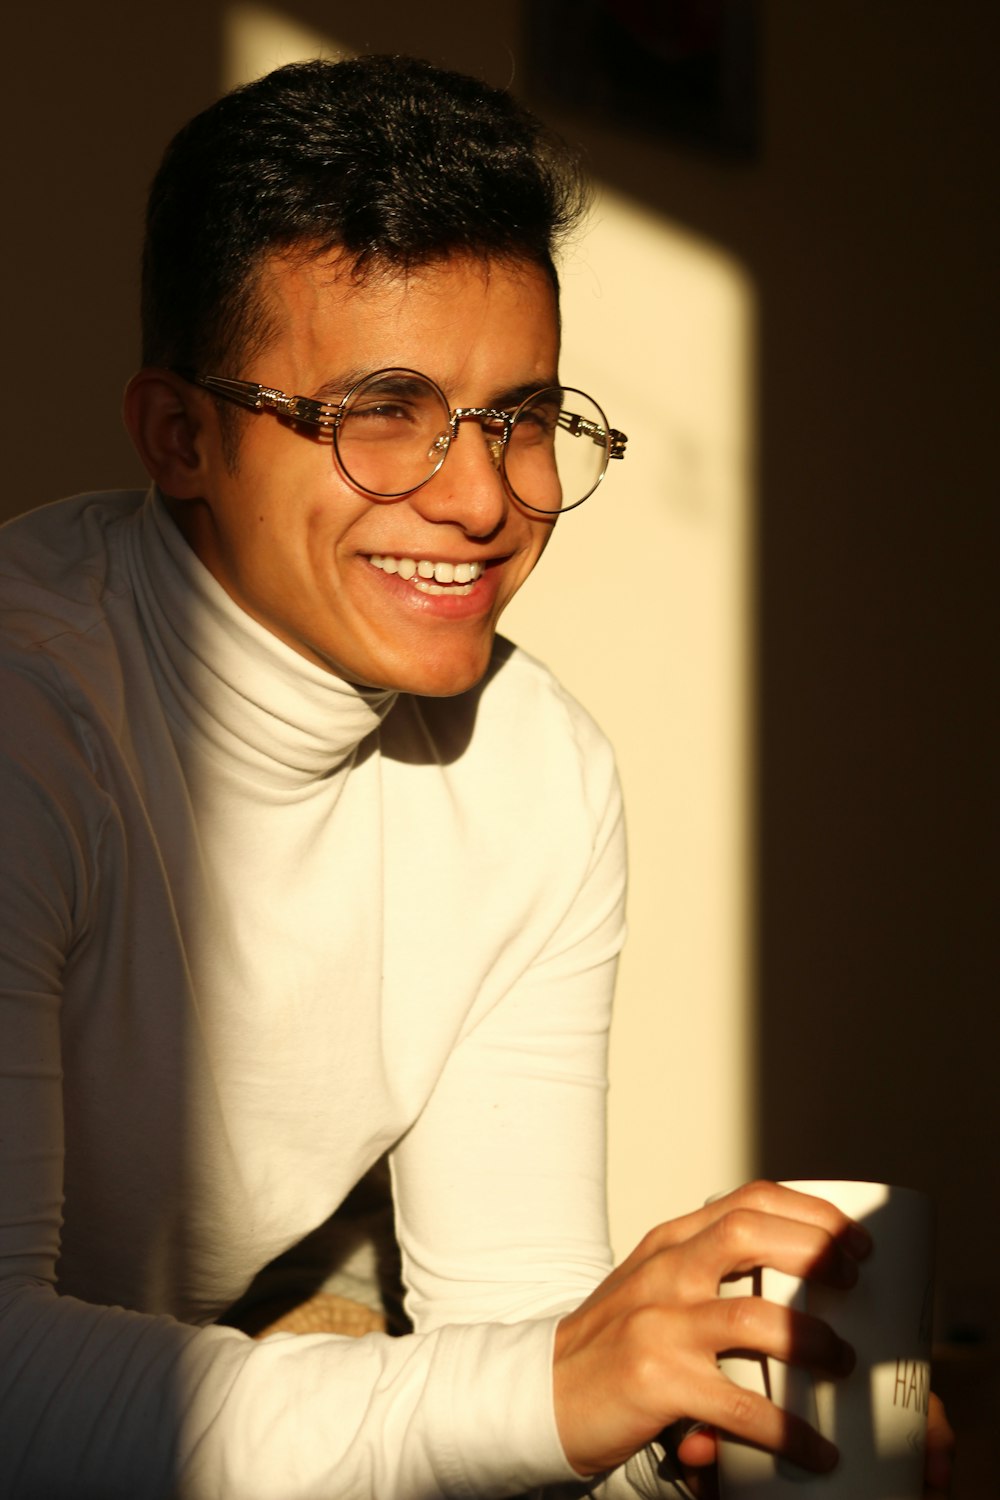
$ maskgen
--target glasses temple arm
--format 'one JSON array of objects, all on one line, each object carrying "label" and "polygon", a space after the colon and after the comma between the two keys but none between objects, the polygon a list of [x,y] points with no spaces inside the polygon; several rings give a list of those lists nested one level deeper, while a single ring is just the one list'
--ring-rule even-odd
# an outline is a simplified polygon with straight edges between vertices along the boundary
[{"label": "glasses temple arm", "polygon": [[175,372],[188,381],[216,395],[254,411],[270,410],[298,421],[324,428],[338,425],[334,411],[328,404],[315,401],[305,397],[293,397],[279,390],[256,383],[200,374],[188,368],[176,367]]},{"label": "glasses temple arm", "polygon": [[626,435],[620,431],[612,428],[606,429],[575,413],[562,409],[557,416],[557,424],[575,437],[586,436],[599,446],[608,446],[609,459],[624,459],[628,439]]}]

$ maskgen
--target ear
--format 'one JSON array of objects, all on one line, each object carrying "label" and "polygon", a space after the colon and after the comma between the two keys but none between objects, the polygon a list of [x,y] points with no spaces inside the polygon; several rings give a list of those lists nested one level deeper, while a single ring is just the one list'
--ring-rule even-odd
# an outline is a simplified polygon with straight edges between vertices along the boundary
[{"label": "ear", "polygon": [[148,473],[165,495],[182,500],[200,499],[204,494],[206,475],[205,463],[209,444],[210,404],[198,389],[172,371],[147,366],[130,379],[124,395],[123,413],[125,424],[135,447]]}]

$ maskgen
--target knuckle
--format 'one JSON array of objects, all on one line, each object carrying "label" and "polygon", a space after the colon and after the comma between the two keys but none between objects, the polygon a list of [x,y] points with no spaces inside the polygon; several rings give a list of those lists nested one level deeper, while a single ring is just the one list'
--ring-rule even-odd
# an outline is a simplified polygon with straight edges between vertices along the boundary
[{"label": "knuckle", "polygon": [[659,1301],[660,1267],[657,1257],[651,1257],[636,1269],[632,1278],[631,1291],[637,1310],[655,1310],[654,1305]]},{"label": "knuckle", "polygon": [[672,1285],[673,1300],[680,1306],[688,1306],[699,1303],[706,1297],[715,1294],[714,1277],[707,1277],[701,1266],[693,1266],[682,1260],[673,1268]]},{"label": "knuckle", "polygon": [[724,1325],[729,1342],[728,1347],[736,1348],[750,1345],[758,1320],[758,1310],[752,1298],[735,1298],[726,1300],[721,1303]]},{"label": "knuckle", "polygon": [[669,1346],[666,1330],[667,1317],[659,1307],[647,1305],[632,1310],[625,1318],[620,1331],[619,1354],[624,1364],[627,1386],[634,1391],[648,1390],[656,1385],[660,1379],[664,1352]]},{"label": "knuckle", "polygon": [[737,1190],[735,1197],[742,1205],[748,1208],[759,1209],[764,1207],[773,1200],[775,1185],[771,1180],[759,1178],[745,1184]]},{"label": "knuckle", "polygon": [[672,1226],[668,1223],[662,1223],[655,1226],[646,1233],[640,1241],[637,1250],[638,1254],[648,1259],[671,1247],[674,1242],[672,1230]]},{"label": "knuckle", "polygon": [[728,1256],[739,1259],[752,1248],[755,1219],[753,1212],[749,1208],[741,1207],[732,1209],[718,1221],[718,1231]]},{"label": "knuckle", "polygon": [[699,1254],[691,1248],[657,1240],[653,1249],[653,1236],[647,1236],[651,1249],[633,1273],[633,1286],[638,1300],[649,1304],[656,1303],[672,1306],[679,1306],[703,1298],[708,1290],[715,1291],[715,1285],[708,1286]]},{"label": "knuckle", "polygon": [[646,1303],[630,1310],[624,1318],[621,1335],[623,1346],[630,1358],[637,1357],[642,1358],[648,1350],[658,1348],[662,1341],[665,1329],[666,1316],[663,1309],[654,1304]]},{"label": "knuckle", "polygon": [[751,1426],[759,1405],[759,1397],[732,1384],[723,1399],[724,1416],[722,1425],[737,1433],[741,1433]]}]

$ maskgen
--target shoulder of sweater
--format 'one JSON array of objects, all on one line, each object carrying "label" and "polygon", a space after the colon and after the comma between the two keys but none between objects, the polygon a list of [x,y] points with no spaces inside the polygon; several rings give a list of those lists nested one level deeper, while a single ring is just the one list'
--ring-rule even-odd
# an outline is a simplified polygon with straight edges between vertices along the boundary
[{"label": "shoulder of sweater", "polygon": [[123,570],[117,566],[115,532],[140,510],[146,496],[140,491],[91,492],[41,507],[0,526],[0,677],[12,735],[25,746],[47,735],[55,717],[68,728],[96,718],[117,724],[123,715],[123,694],[118,649],[108,622],[109,597],[128,592]]},{"label": "shoulder of sweater", "polygon": [[104,596],[122,586],[115,579],[115,533],[141,509],[146,495],[141,491],[91,492],[49,504],[15,518],[0,527],[0,612],[5,640],[37,645],[64,635],[87,632],[101,616]]}]

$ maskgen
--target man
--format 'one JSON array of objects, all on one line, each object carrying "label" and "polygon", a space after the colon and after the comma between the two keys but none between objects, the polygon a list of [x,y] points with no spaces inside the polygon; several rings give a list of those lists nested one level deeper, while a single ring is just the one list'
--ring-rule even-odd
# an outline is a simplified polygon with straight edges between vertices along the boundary
[{"label": "man", "polygon": [[[612,1273],[603,1212],[603,1101],[608,1007],[622,928],[624,861],[619,794],[607,743],[544,669],[496,638],[498,617],[550,541],[557,516],[587,497],[626,442],[587,395],[560,386],[554,239],[579,207],[578,183],[536,124],[504,95],[413,61],[370,59],[287,68],[217,102],[174,140],[151,193],[144,274],[144,365],[126,392],[126,422],[154,483],[150,495],[83,496],[12,524],[4,537],[2,1079],[0,1491],[13,1497],[208,1497],[219,1500],[510,1495],[561,1482],[609,1496],[676,1493],[658,1434],[681,1417],[722,1426],[820,1469],[836,1456],[811,1430],[728,1385],[714,1356],[735,1341],[841,1374],[851,1353],[815,1319],[715,1297],[722,1276],[763,1262],[849,1286],[868,1238],[828,1205],[762,1183],[656,1231]],[[387,1150],[413,1335],[251,1339],[217,1321],[269,1261],[316,1230]],[[691,1434],[679,1451],[696,1465],[711,1457],[711,1437]]]}]

